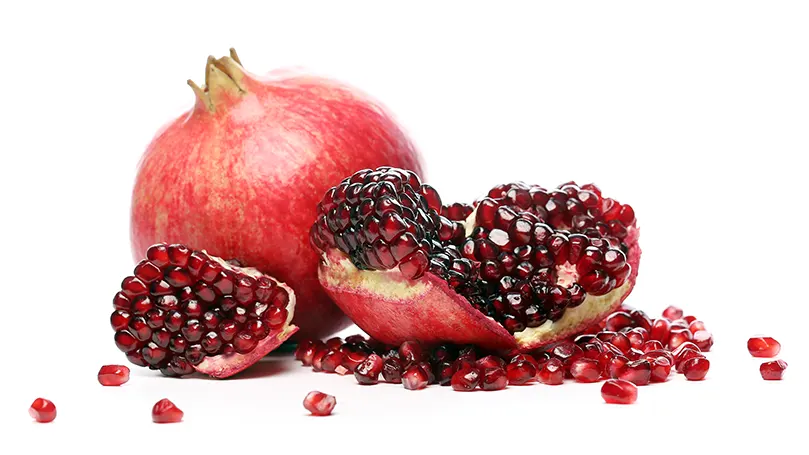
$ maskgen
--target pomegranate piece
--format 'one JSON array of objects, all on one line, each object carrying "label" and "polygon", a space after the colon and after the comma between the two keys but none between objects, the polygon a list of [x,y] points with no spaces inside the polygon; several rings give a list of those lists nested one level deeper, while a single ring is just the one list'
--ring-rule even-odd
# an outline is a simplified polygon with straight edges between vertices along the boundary
[{"label": "pomegranate piece", "polygon": [[519,355],[514,357],[506,367],[507,378],[510,385],[523,385],[535,379],[537,375],[538,371],[537,365],[526,355]]},{"label": "pomegranate piece", "polygon": [[625,364],[618,374],[618,378],[627,381],[631,382],[636,385],[648,385],[651,379],[652,367],[648,360],[641,359],[636,361],[631,361]]},{"label": "pomegranate piece", "polygon": [[480,373],[478,369],[474,368],[466,368],[458,371],[451,377],[451,385],[454,391],[472,391],[477,388],[480,382]]},{"label": "pomegranate piece", "polygon": [[420,343],[416,341],[406,341],[401,344],[398,350],[399,356],[404,365],[410,365],[415,363],[419,363],[425,360],[423,349]]},{"label": "pomegranate piece", "polygon": [[[319,280],[336,304],[364,331],[385,344],[397,346],[405,342],[473,344],[492,352],[530,352],[574,336],[612,314],[608,327],[617,330],[638,325],[647,331],[652,327],[645,314],[619,311],[622,300],[632,291],[640,262],[639,231],[632,207],[613,200],[571,181],[551,190],[519,183],[499,185],[478,201],[467,219],[457,220],[464,209],[441,205],[439,193],[410,171],[387,167],[359,170],[326,192],[318,208],[318,217],[310,231],[310,241],[320,254]],[[420,360],[400,352],[405,366]]]},{"label": "pomegranate piece", "polygon": [[771,337],[753,337],[748,340],[747,346],[748,350],[753,357],[766,358],[772,358],[776,356],[780,353],[781,346],[780,343]]},{"label": "pomegranate piece", "polygon": [[709,352],[713,344],[713,340],[712,335],[710,332],[704,330],[700,330],[692,334],[693,336],[692,341],[699,347],[701,351],[705,352]]},{"label": "pomegranate piece", "polygon": [[604,376],[610,378],[615,379],[620,378],[624,371],[627,363],[629,362],[629,359],[624,356],[620,355],[615,355],[608,361],[606,370]]},{"label": "pomegranate piece", "polygon": [[782,380],[784,372],[788,366],[786,362],[782,360],[776,360],[774,361],[765,362],[760,365],[760,374],[764,380]]},{"label": "pomegranate piece", "polygon": [[384,361],[378,354],[370,354],[365,360],[358,365],[354,371],[354,375],[358,383],[364,385],[373,385],[378,383],[378,378],[384,367]]},{"label": "pomegranate piece", "polygon": [[303,400],[303,405],[305,409],[315,416],[327,416],[331,414],[336,404],[336,400],[334,396],[317,391],[310,391]]},{"label": "pomegranate piece", "polygon": [[[290,322],[294,315],[295,294],[288,286],[252,268],[243,267],[179,244],[156,244],[148,248],[144,259],[135,267],[133,275],[125,278],[113,300],[114,312],[110,318],[116,344],[133,364],[159,370],[166,376],[185,376],[196,371],[218,378],[229,377],[251,366],[277,347],[298,330]],[[299,356],[303,359],[310,346],[300,349]]]},{"label": "pomegranate piece", "polygon": [[678,353],[675,357],[675,367],[677,372],[682,373],[685,362],[690,359],[700,357],[704,357],[701,353],[692,349],[684,349]]},{"label": "pomegranate piece", "polygon": [[672,367],[670,362],[664,357],[658,357],[651,361],[651,376],[650,378],[651,382],[665,382],[669,376],[671,372]]},{"label": "pomegranate piece", "polygon": [[609,379],[602,385],[601,392],[602,397],[606,403],[615,404],[633,404],[637,399],[637,387],[631,382],[619,379]]},{"label": "pomegranate piece", "polygon": [[43,398],[36,398],[29,408],[29,414],[36,422],[43,423],[52,422],[56,417],[56,406],[50,401]]},{"label": "pomegranate piece", "polygon": [[684,343],[692,340],[693,336],[690,331],[686,328],[682,328],[678,329],[673,329],[671,330],[668,342],[668,347],[673,350],[677,348]]},{"label": "pomegranate piece", "polygon": [[710,367],[710,363],[708,359],[704,357],[694,357],[686,360],[682,363],[681,368],[682,372],[687,380],[696,381],[704,379],[707,374]]},{"label": "pomegranate piece", "polygon": [[683,318],[683,314],[684,314],[683,310],[675,306],[669,306],[663,311],[662,316],[670,321],[674,321]]},{"label": "pomegranate piece", "polygon": [[183,419],[184,413],[173,403],[165,398],[157,402],[152,409],[152,419],[154,423],[175,423],[179,422]]},{"label": "pomegranate piece", "polygon": [[564,366],[561,360],[553,358],[546,362],[540,370],[537,376],[539,382],[548,385],[559,385],[563,383],[565,375]]},{"label": "pomegranate piece", "polygon": [[119,386],[129,381],[130,370],[128,367],[121,365],[105,365],[100,368],[97,377],[100,384],[104,386]]},{"label": "pomegranate piece", "polygon": [[402,382],[402,374],[403,370],[401,362],[399,358],[390,357],[384,360],[382,372],[382,375],[386,383],[395,383],[397,384]]},{"label": "pomegranate piece", "polygon": [[597,360],[586,358],[581,358],[573,361],[570,366],[569,370],[571,375],[575,381],[589,383],[596,382],[600,379],[601,371]]},{"label": "pomegranate piece", "polygon": [[490,368],[485,369],[480,385],[481,389],[486,391],[501,390],[506,388],[508,383],[508,377],[506,371],[500,367]]},{"label": "pomegranate piece", "polygon": [[429,383],[429,377],[427,372],[419,364],[415,364],[406,369],[402,376],[402,383],[405,389],[410,390],[420,390],[426,388]]}]

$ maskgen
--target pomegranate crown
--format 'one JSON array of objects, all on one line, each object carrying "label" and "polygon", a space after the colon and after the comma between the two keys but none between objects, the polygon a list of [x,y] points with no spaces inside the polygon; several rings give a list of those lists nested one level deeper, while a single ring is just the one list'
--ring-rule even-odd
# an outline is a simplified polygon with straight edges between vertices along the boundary
[{"label": "pomegranate crown", "polygon": [[230,48],[228,56],[217,58],[209,56],[207,60],[205,72],[205,83],[203,87],[198,86],[191,78],[187,82],[194,92],[197,100],[197,107],[202,107],[210,112],[216,112],[216,106],[222,102],[225,96],[241,95],[247,92],[244,82],[246,75],[240,60],[234,48]]}]

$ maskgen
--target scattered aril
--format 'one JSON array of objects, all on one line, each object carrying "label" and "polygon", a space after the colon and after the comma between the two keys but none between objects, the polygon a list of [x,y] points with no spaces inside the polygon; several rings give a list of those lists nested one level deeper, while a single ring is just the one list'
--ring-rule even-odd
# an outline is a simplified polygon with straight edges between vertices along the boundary
[{"label": "scattered aril", "polygon": [[558,385],[562,384],[565,376],[563,362],[556,358],[552,358],[542,366],[538,374],[538,381],[547,385]]},{"label": "scattered aril", "polygon": [[57,414],[55,405],[49,400],[42,398],[36,398],[29,408],[29,415],[36,421],[40,423],[47,423],[53,421],[56,417]]},{"label": "scattered aril", "polygon": [[637,399],[637,393],[638,393],[636,385],[628,381],[620,379],[609,379],[602,385],[601,392],[602,397],[606,403],[615,404],[633,404]]},{"label": "scattered aril", "polygon": [[760,367],[760,371],[761,375],[764,380],[781,380],[786,369],[788,365],[785,361],[781,360],[771,361],[762,363]]},{"label": "scattered aril", "polygon": [[304,407],[313,415],[318,416],[327,416],[331,414],[336,404],[336,400],[334,396],[317,391],[311,391],[306,396],[303,402]]},{"label": "scattered aril", "polygon": [[156,423],[174,423],[179,422],[182,420],[184,413],[169,400],[164,398],[157,402],[152,409],[152,420]]},{"label": "scattered aril", "polygon": [[490,391],[501,390],[506,388],[508,384],[508,379],[505,369],[497,367],[499,368],[487,368],[484,372],[480,385],[482,390]]},{"label": "scattered aril", "polygon": [[480,383],[480,373],[478,369],[474,368],[465,368],[458,371],[452,376],[451,383],[453,390],[460,391],[472,391],[476,389]]},{"label": "scattered aril", "polygon": [[710,367],[710,363],[708,359],[704,357],[693,357],[684,361],[681,367],[682,372],[688,381],[698,381],[704,379],[707,374]]},{"label": "scattered aril", "polygon": [[748,340],[747,347],[751,355],[755,357],[766,358],[773,358],[779,354],[781,347],[780,343],[771,337],[753,337]]},{"label": "scattered aril", "polygon": [[663,311],[662,316],[670,321],[677,320],[683,318],[683,310],[675,306],[669,306]]},{"label": "scattered aril", "polygon": [[106,365],[101,367],[97,375],[99,383],[104,386],[119,386],[129,381],[130,370],[127,366],[119,365]]},{"label": "scattered aril", "polygon": [[402,383],[405,389],[412,390],[418,390],[426,388],[428,386],[429,378],[426,371],[419,365],[412,365],[402,374]]}]

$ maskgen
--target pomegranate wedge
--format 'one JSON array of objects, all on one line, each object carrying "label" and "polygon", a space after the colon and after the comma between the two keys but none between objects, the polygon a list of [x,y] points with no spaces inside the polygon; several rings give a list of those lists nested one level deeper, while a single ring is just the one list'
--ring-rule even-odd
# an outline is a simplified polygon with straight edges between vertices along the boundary
[{"label": "pomegranate wedge", "polygon": [[359,171],[328,191],[318,206],[319,217],[310,231],[310,240],[321,255],[318,279],[339,307],[365,332],[382,342],[394,345],[413,339],[427,344],[446,342],[477,345],[488,349],[529,351],[575,334],[600,321],[621,305],[634,286],[641,253],[638,243],[639,232],[632,207],[602,196],[596,185],[577,186],[573,181],[553,190],[517,183],[498,185],[473,206],[458,205],[443,206],[438,192],[410,171],[386,167]]}]

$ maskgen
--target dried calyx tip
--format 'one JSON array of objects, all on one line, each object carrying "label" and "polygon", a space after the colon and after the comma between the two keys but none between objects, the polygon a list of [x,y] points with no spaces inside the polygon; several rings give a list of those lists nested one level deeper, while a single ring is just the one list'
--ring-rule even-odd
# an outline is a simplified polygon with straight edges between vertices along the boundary
[{"label": "dried calyx tip", "polygon": [[246,91],[241,82],[244,75],[240,59],[234,48],[230,48],[229,55],[218,59],[211,55],[208,56],[205,71],[205,83],[204,87],[200,87],[192,81],[188,79],[188,84],[194,92],[197,99],[203,103],[209,112],[215,111],[215,104],[212,98],[212,93],[216,87],[226,88],[233,92],[244,93]]}]

